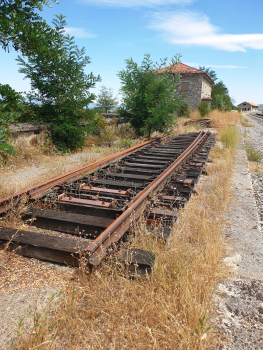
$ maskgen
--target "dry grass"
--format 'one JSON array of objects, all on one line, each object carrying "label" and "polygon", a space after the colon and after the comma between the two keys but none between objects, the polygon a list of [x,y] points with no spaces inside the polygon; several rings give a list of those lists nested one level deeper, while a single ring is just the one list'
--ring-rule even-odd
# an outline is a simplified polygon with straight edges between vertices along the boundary
[{"label": "dry grass", "polygon": [[[86,149],[79,153],[62,155],[56,155],[43,158],[40,166],[33,166],[30,162],[27,168],[17,171],[4,171],[0,172],[0,198],[10,195],[52,178],[83,166],[120,151],[119,144],[111,147],[94,147]],[[124,148],[130,145],[123,144]]]},{"label": "dry grass", "polygon": [[201,130],[201,126],[196,124],[183,125],[185,124],[186,119],[179,118],[178,123],[173,129],[173,135],[176,136],[183,134],[189,134],[187,133],[197,132]]},{"label": "dry grass", "polygon": [[[213,162],[208,168],[209,178],[200,187],[198,196],[194,196],[181,213],[179,222],[173,227],[171,241],[165,246],[154,240],[148,233],[143,223],[137,225],[135,231],[135,239],[130,242],[131,247],[143,248],[154,251],[157,256],[157,263],[154,272],[146,278],[136,279],[125,278],[115,261],[104,263],[91,274],[76,273],[76,279],[69,284],[59,306],[55,307],[35,321],[35,325],[30,335],[17,337],[17,349],[34,349],[38,348],[51,349],[152,349],[209,349],[216,340],[213,330],[209,331],[206,337],[198,337],[192,330],[196,328],[201,332],[199,318],[210,313],[213,293],[219,280],[225,276],[227,272],[221,261],[224,247],[223,229],[224,225],[224,214],[231,196],[230,182],[232,167],[233,149],[215,147],[211,154]],[[19,331],[23,334],[21,326]]]},{"label": "dry grass", "polygon": [[240,116],[240,121],[242,126],[245,127],[253,127],[254,125],[249,121],[241,115]]},{"label": "dry grass", "polygon": [[209,113],[208,118],[211,119],[211,127],[213,128],[220,129],[225,127],[230,124],[234,125],[240,121],[240,114],[235,112],[221,112],[217,110],[213,110]]},{"label": "dry grass", "polygon": [[201,118],[200,113],[198,109],[195,109],[191,112],[190,117],[192,120],[196,120]]}]

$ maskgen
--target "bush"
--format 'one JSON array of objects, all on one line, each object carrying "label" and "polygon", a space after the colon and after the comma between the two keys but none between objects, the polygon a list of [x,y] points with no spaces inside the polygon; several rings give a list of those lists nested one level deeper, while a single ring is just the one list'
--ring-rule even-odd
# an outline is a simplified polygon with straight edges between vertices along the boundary
[{"label": "bush", "polygon": [[177,113],[178,117],[185,117],[190,118],[191,110],[191,109],[190,105],[186,102],[187,103],[182,104],[179,109]]},{"label": "bush", "polygon": [[245,147],[247,155],[248,160],[251,161],[260,162],[258,161],[262,160],[263,156],[262,152],[259,152],[261,151],[255,149],[253,145],[251,143],[247,143]]},{"label": "bush", "polygon": [[199,105],[198,104],[198,109],[200,113],[201,117],[203,117],[209,113],[209,108],[206,102],[205,101],[201,101]]},{"label": "bush", "polygon": [[133,143],[132,139],[131,139],[127,137],[127,138],[122,139],[118,144],[119,147],[122,148],[126,148],[124,149],[132,147]]}]

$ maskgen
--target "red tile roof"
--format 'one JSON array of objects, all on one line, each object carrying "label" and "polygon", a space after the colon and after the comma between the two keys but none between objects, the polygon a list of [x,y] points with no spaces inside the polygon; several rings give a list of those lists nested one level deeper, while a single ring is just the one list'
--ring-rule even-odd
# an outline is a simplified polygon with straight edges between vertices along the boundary
[{"label": "red tile roof", "polygon": [[166,71],[166,69],[171,69],[171,73],[187,74],[191,73],[192,74],[201,74],[205,75],[208,80],[213,84],[214,82],[208,75],[208,74],[201,70],[196,69],[180,62],[177,64],[173,65],[156,70],[159,74]]},{"label": "red tile roof", "polygon": [[212,100],[212,98],[208,97],[205,97],[201,98],[201,100]]}]

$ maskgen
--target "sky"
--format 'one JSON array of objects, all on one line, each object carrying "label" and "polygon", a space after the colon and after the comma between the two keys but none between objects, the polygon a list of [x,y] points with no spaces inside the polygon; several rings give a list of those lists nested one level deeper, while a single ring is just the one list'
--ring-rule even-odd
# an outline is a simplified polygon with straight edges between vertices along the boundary
[{"label": "sky", "polygon": [[[238,104],[245,101],[263,104],[263,0],[257,0],[100,0],[60,0],[60,4],[52,4],[52,8],[44,8],[40,15],[51,24],[54,15],[61,13],[66,16],[67,26],[65,31],[74,36],[78,47],[86,47],[86,54],[91,57],[91,63],[87,65],[85,69],[86,73],[93,73],[101,76],[102,82],[97,84],[92,91],[97,95],[102,85],[113,89],[114,96],[119,96],[120,81],[116,73],[125,68],[125,59],[131,58],[138,63],[142,62],[144,54],[149,53],[154,61],[167,57],[169,62],[175,55],[181,54],[181,62],[196,68],[200,66],[209,67],[217,73],[218,78],[224,82],[228,89],[230,95]],[[17,71],[19,67],[16,61],[17,53],[13,51],[8,53],[0,49],[0,83],[8,84],[18,91],[30,91],[30,80],[23,80],[23,75]]]}]

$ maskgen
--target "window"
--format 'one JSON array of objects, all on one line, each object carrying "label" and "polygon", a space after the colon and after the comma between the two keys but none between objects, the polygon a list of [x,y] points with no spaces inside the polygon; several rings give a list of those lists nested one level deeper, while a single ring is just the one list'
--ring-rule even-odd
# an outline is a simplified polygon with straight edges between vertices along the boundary
[{"label": "window", "polygon": [[181,91],[183,92],[187,92],[189,89],[189,82],[182,82],[181,85]]}]

